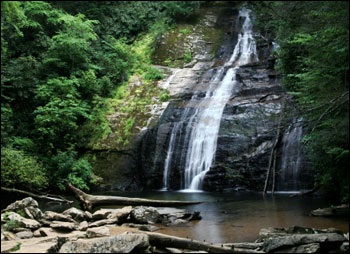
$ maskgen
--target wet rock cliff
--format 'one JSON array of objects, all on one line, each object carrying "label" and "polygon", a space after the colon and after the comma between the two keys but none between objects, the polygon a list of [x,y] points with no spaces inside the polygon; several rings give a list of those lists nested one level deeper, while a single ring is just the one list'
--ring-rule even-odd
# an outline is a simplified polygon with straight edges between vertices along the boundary
[{"label": "wet rock cliff", "polygon": [[[268,190],[275,184],[275,190],[298,190],[311,188],[311,176],[309,172],[301,143],[302,131],[302,122],[293,112],[293,104],[290,97],[284,92],[278,75],[274,68],[273,43],[260,35],[258,31],[254,31],[259,58],[258,62],[241,66],[236,73],[237,84],[231,92],[231,96],[224,109],[221,119],[216,151],[210,170],[206,173],[202,189],[211,191],[234,190],[263,190],[269,168],[272,175],[267,183]],[[181,68],[171,68],[172,74],[159,85],[168,88],[172,98],[156,124],[142,132],[139,138],[136,171],[141,180],[142,187],[148,189],[161,189],[166,185],[167,189],[184,189],[184,167],[189,139],[185,137],[191,127],[191,113],[196,107],[196,101],[192,98],[198,98],[198,103],[205,95],[205,90],[211,78],[233,51],[239,32],[237,28],[241,20],[237,18],[238,6],[226,5],[205,10],[203,17],[200,23],[201,29],[194,29],[195,32],[188,35],[192,42],[190,44],[194,57],[192,61]],[[220,31],[222,44],[213,51],[214,43],[204,35],[203,30],[208,33],[208,29]],[[165,35],[159,43],[163,47],[174,48],[164,42],[170,39]],[[163,51],[161,56],[155,57],[160,65],[168,56]]]}]

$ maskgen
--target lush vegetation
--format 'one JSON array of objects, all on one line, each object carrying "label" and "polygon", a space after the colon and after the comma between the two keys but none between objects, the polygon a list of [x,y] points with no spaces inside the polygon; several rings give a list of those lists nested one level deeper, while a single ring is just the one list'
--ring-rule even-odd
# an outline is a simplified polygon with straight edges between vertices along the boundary
[{"label": "lush vegetation", "polygon": [[[141,112],[154,96],[159,97],[160,101],[166,101],[170,95],[154,86],[153,81],[162,78],[162,73],[151,66],[151,56],[156,40],[170,25],[193,17],[202,2],[194,1],[1,1],[1,186],[25,188],[31,190],[40,189],[63,190],[65,179],[83,189],[87,189],[97,181],[89,161],[83,156],[85,147],[96,148],[96,141],[107,136],[112,132],[117,131],[116,141],[127,146],[133,125],[141,120],[132,117],[132,112]],[[321,187],[331,193],[341,201],[348,202],[349,196],[349,3],[345,1],[258,1],[249,3],[256,15],[256,24],[266,38],[272,38],[279,44],[277,66],[282,76],[285,88],[298,104],[307,132],[304,141],[307,146],[316,177],[315,187]],[[106,116],[114,108],[119,108],[120,116],[118,130],[110,130]],[[142,85],[130,88],[126,85],[135,74],[142,79]],[[185,52],[184,57],[187,63],[192,60],[191,52]],[[181,34],[187,34],[188,30],[182,30]]]},{"label": "lush vegetation", "polygon": [[273,38],[280,46],[277,52],[278,56],[278,69],[281,73],[286,90],[297,101],[300,112],[300,117],[303,117],[307,132],[304,138],[315,173],[316,178],[315,187],[320,187],[330,193],[340,201],[349,202],[349,68],[349,1],[267,1],[265,2],[253,2],[252,6],[257,14],[257,25],[264,31],[266,36]]},{"label": "lush vegetation", "polygon": [[[89,161],[83,157],[83,152],[92,140],[102,138],[110,132],[105,115],[111,107],[123,107],[126,112],[137,110],[146,102],[140,98],[149,93],[152,81],[163,77],[161,72],[151,66],[150,56],[155,39],[172,24],[178,20],[192,17],[199,5],[196,1],[54,1],[1,1],[1,148],[1,186],[34,189],[64,190],[64,179],[83,189],[88,189],[96,181]],[[130,92],[125,87],[128,80],[135,73],[144,78],[144,86],[133,92],[141,94],[125,104],[120,103]],[[121,119],[120,142],[127,143],[135,118]],[[167,99],[166,91],[154,91],[162,100]]]}]

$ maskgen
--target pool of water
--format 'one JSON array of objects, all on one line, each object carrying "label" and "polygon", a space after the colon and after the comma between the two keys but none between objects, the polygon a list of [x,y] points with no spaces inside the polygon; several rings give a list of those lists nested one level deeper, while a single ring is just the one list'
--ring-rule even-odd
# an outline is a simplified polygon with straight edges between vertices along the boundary
[{"label": "pool of water", "polygon": [[262,195],[262,193],[243,192],[225,193],[197,192],[193,193],[187,192],[154,191],[152,192],[110,193],[110,195],[118,195],[132,197],[137,197],[166,200],[181,200],[202,201],[203,203],[195,205],[184,206],[182,207],[190,211],[199,211],[202,217],[200,221],[192,221],[185,225],[168,227],[163,226],[156,232],[169,234],[182,237],[188,237],[194,239],[213,243],[236,242],[253,241],[257,239],[261,228],[276,227],[289,227],[294,226],[309,227],[321,229],[333,227],[345,232],[349,232],[349,221],[348,217],[334,217],[330,218],[309,216],[310,211],[332,205],[321,197],[313,196],[299,196],[291,197],[291,193],[288,192]]},{"label": "pool of water", "polygon": [[[310,211],[318,208],[322,208],[332,205],[320,196],[299,196],[291,197],[290,193],[279,193],[262,195],[262,193],[244,192],[222,193],[200,192],[151,191],[149,192],[123,192],[103,193],[103,195],[116,195],[130,197],[135,197],[165,200],[181,200],[202,201],[203,203],[195,205],[191,205],[180,207],[191,211],[199,211],[203,219],[196,221],[192,221],[184,225],[168,227],[162,225],[158,225],[161,229],[156,232],[169,234],[182,237],[188,237],[197,240],[213,243],[221,243],[253,241],[257,239],[260,229],[271,227],[290,227],[295,226],[308,227],[320,229],[329,228],[336,228],[344,232],[349,232],[349,220],[348,216],[327,218],[328,217],[317,217],[309,216]],[[70,205],[65,205],[51,204],[40,202],[40,207],[43,211],[48,210],[60,212],[70,207]],[[79,208],[79,204],[77,201],[72,205]]]}]

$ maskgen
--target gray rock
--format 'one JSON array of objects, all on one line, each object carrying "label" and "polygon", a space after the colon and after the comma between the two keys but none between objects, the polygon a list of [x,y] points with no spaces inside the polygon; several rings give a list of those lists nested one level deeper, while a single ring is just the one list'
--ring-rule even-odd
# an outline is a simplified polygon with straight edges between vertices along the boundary
[{"label": "gray rock", "polygon": [[112,214],[113,210],[114,209],[100,209],[96,211],[92,214],[92,219],[94,220],[107,219],[110,214]]},{"label": "gray rock", "polygon": [[152,225],[142,224],[138,224],[130,223],[126,225],[133,228],[137,228],[142,231],[147,231],[151,232],[155,231],[159,229],[159,227]]},{"label": "gray rock", "polygon": [[98,227],[109,224],[113,224],[117,222],[113,219],[103,219],[101,220],[100,220],[93,222],[89,224],[89,227]]},{"label": "gray rock", "polygon": [[108,236],[110,235],[110,231],[108,227],[104,226],[100,226],[102,227],[89,228],[86,230],[86,234],[88,238],[99,237],[103,237]]},{"label": "gray rock", "polygon": [[309,244],[305,244],[291,247],[287,247],[274,251],[274,253],[320,253],[321,247],[319,243],[311,243]]},{"label": "gray rock", "polygon": [[76,241],[70,241],[63,244],[58,253],[132,253],[139,253],[145,251],[149,246],[149,239],[146,234],[130,233],[126,233],[118,235],[111,237],[103,237],[95,239],[80,239]]},{"label": "gray rock", "polygon": [[146,224],[150,223],[150,224],[159,222],[161,219],[161,217],[156,208],[152,207],[138,206],[133,208],[130,214],[131,220],[136,223]]},{"label": "gray rock", "polygon": [[80,222],[84,220],[85,220],[85,213],[81,210],[78,209],[74,207],[73,207],[71,208],[70,208],[66,210],[61,214],[66,215],[68,215],[69,216],[76,221]]},{"label": "gray rock", "polygon": [[15,234],[16,236],[17,237],[21,239],[28,239],[33,237],[33,232],[31,231],[25,230],[27,231],[22,231]]},{"label": "gray rock", "polygon": [[77,226],[76,225],[76,224],[72,222],[58,221],[53,221],[50,225],[50,227],[56,230],[67,231],[71,231],[75,230]]},{"label": "gray rock", "polygon": [[128,218],[133,208],[131,207],[133,206],[128,206],[118,209],[114,209],[111,214],[108,215],[107,218],[113,220],[115,220],[115,222],[122,223]]},{"label": "gray rock", "polygon": [[41,225],[38,221],[31,219],[29,219],[25,218],[18,214],[14,212],[7,212],[9,213],[4,214],[6,213],[1,214],[1,221],[3,222],[14,221],[12,222],[16,223],[17,227],[23,227],[31,229],[38,229]]},{"label": "gray rock", "polygon": [[28,197],[21,200],[16,201],[7,206],[3,211],[3,212],[7,211],[20,212],[20,211],[24,213],[29,219],[33,219],[37,220],[41,218],[43,215],[42,211],[38,208],[38,202],[34,199],[30,197]]},{"label": "gray rock", "polygon": [[38,208],[38,202],[32,198],[30,197],[28,197],[21,200],[16,201],[13,203],[12,203],[5,208],[4,211],[8,211],[21,210],[27,207],[34,207]]},{"label": "gray rock", "polygon": [[43,219],[51,221],[62,221],[71,222],[75,222],[74,219],[72,219],[70,215],[66,215],[59,213],[58,213],[51,211],[45,211],[43,217]]},{"label": "gray rock", "polygon": [[93,219],[92,214],[88,211],[84,211],[84,215],[87,221],[91,221]]},{"label": "gray rock", "polygon": [[36,237],[43,237],[48,236],[47,232],[41,228],[38,229],[33,232],[33,236]]},{"label": "gray rock", "polygon": [[82,231],[86,231],[88,229],[89,225],[87,221],[83,221],[78,225],[77,230]]},{"label": "gray rock", "polygon": [[315,243],[320,243],[327,244],[339,247],[345,241],[345,237],[343,235],[336,233],[325,233],[321,234],[300,234],[281,236],[266,239],[264,242],[263,249],[264,251],[269,252],[279,249],[287,247]]}]

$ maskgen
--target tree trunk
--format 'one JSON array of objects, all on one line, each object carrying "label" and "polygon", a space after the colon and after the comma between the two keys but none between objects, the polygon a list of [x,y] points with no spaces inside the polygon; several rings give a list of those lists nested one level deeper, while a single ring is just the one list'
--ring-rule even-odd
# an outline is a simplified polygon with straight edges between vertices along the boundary
[{"label": "tree trunk", "polygon": [[64,198],[56,196],[42,195],[37,194],[30,192],[17,189],[13,188],[11,188],[1,187],[2,192],[3,191],[17,193],[27,195],[36,198],[40,199],[44,199],[55,202],[62,203],[69,203],[69,204],[73,203],[73,201],[64,199]]},{"label": "tree trunk", "polygon": [[213,244],[187,238],[172,236],[165,234],[158,233],[152,232],[142,232],[149,236],[149,241],[152,246],[156,246],[162,248],[173,248],[189,250],[198,251],[204,251],[210,253],[264,253],[264,252],[251,249],[251,247],[247,248],[236,248],[232,243],[230,246],[228,245],[221,244],[221,246],[218,244]]},{"label": "tree trunk", "polygon": [[97,205],[135,205],[158,206],[174,206],[189,205],[203,203],[198,201],[188,201],[166,200],[157,200],[138,198],[133,198],[117,196],[97,195],[92,195],[88,194],[68,183],[67,182],[67,187],[75,194],[77,198],[81,203],[84,209],[92,211],[91,210]]},{"label": "tree trunk", "polygon": [[163,248],[169,247],[174,248],[199,251],[201,250],[210,253],[234,253],[232,248],[223,247],[219,247],[212,244],[191,239],[178,237],[169,235],[151,232],[143,232],[146,233],[149,237],[149,241],[152,246],[155,246]]},{"label": "tree trunk", "polygon": [[276,137],[270,155],[268,168],[263,191],[263,193],[264,195],[267,191],[268,182],[270,177],[271,167],[273,167],[273,178],[272,195],[274,191],[275,179],[275,175],[276,157],[277,147],[280,141],[281,137],[281,129],[282,115],[284,107],[285,102],[283,100],[281,113],[278,123]]}]

